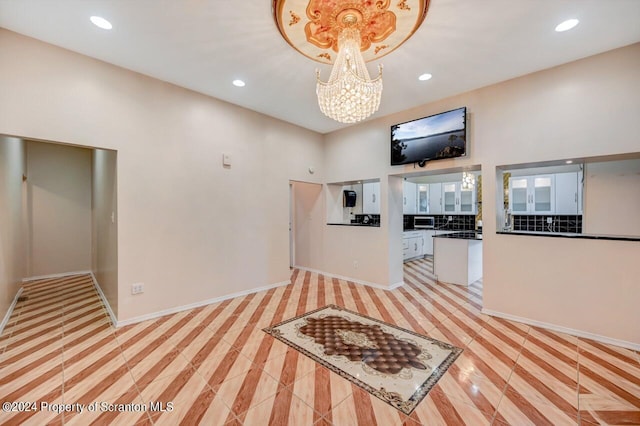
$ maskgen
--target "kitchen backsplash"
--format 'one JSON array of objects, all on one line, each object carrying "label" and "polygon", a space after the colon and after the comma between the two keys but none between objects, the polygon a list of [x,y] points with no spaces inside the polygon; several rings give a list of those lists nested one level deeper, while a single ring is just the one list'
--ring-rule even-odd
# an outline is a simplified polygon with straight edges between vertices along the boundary
[{"label": "kitchen backsplash", "polygon": [[[525,231],[548,232],[557,232],[582,233],[582,215],[515,215],[512,217],[513,231]],[[552,218],[552,224],[547,224],[547,218]]]},{"label": "kitchen backsplash", "polygon": [[[430,217],[434,217],[435,229],[449,230],[456,231],[475,230],[476,215],[427,215]],[[404,220],[403,229],[407,230],[409,229],[413,229],[413,219],[415,215],[404,215]],[[426,215],[417,215],[421,217]],[[451,216],[451,220],[447,219]]]},{"label": "kitchen backsplash", "polygon": [[365,224],[365,217],[369,218],[367,225],[368,224],[371,226],[380,226],[380,215],[376,214],[356,214],[354,220],[352,220],[352,223],[356,223]]}]

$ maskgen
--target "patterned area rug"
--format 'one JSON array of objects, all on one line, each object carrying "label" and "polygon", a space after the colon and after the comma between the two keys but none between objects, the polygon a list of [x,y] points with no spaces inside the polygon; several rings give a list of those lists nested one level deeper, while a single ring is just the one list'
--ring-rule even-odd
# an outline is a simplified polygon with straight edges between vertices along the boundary
[{"label": "patterned area rug", "polygon": [[334,305],[329,305],[264,329],[269,334],[347,379],[406,414],[410,414],[460,354],[463,350],[451,345]]}]

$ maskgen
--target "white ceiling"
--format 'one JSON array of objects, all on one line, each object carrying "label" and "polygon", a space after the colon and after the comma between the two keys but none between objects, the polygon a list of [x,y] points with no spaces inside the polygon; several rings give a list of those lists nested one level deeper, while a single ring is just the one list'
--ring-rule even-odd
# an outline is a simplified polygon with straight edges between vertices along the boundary
[{"label": "white ceiling", "polygon": [[[327,133],[347,126],[324,117],[319,110],[315,96],[315,69],[319,67],[326,79],[331,68],[303,57],[282,39],[273,20],[270,0],[0,0],[0,26],[80,53],[245,107],[321,133]],[[640,41],[640,0],[431,0],[431,5],[424,23],[409,41],[379,61],[384,64],[384,91],[380,109],[373,117],[383,116],[460,93]],[[580,23],[574,30],[557,34],[553,28],[567,18],[578,18]],[[108,32],[92,25],[88,18],[92,15],[103,16],[112,22],[114,28]],[[425,71],[434,75],[430,81],[420,82],[416,78]],[[236,88],[230,83],[237,77],[247,82],[244,88]],[[375,60],[368,65],[371,73],[378,66]]]}]

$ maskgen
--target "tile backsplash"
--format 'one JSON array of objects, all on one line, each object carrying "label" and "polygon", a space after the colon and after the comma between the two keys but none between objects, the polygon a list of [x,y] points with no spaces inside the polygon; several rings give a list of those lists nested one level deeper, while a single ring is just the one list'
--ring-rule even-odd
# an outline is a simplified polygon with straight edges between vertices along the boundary
[{"label": "tile backsplash", "polygon": [[[582,215],[515,215],[512,217],[513,231],[557,232],[582,233]],[[551,224],[547,224],[547,218],[553,219]]]},{"label": "tile backsplash", "polygon": [[[474,215],[426,215],[430,217],[434,217],[435,225],[435,229],[449,230],[456,231],[475,230],[476,216]],[[415,215],[404,215],[403,229],[408,230],[413,228],[413,219]],[[451,216],[451,220],[446,220]],[[416,215],[419,216],[426,216],[424,215]]]},{"label": "tile backsplash", "polygon": [[356,214],[354,220],[352,220],[352,224],[353,223],[365,224],[364,220],[368,215],[369,219],[368,224],[371,226],[380,226],[380,215],[378,214]]}]

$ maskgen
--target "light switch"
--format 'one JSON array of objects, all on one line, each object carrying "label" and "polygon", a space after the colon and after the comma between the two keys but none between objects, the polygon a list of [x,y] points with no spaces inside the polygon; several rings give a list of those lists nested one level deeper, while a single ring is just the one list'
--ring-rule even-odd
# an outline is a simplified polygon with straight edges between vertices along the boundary
[{"label": "light switch", "polygon": [[223,165],[226,166],[231,166],[231,158],[230,154],[227,154],[223,153]]}]

